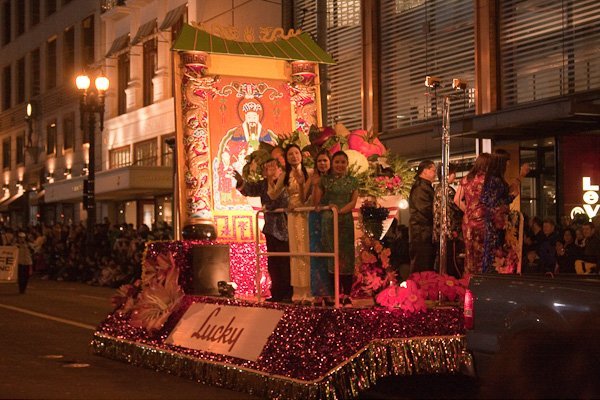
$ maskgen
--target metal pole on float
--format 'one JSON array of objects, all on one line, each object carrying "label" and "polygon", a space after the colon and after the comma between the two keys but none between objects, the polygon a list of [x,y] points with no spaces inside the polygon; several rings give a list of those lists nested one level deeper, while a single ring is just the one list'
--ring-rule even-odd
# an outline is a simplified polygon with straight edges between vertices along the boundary
[{"label": "metal pole on float", "polygon": [[440,184],[442,185],[441,212],[440,237],[439,239],[440,247],[439,251],[440,257],[439,273],[442,274],[446,273],[447,259],[447,243],[448,221],[448,194],[449,190],[448,185],[449,161],[450,153],[450,96],[445,96],[443,101],[442,118],[442,171]]}]

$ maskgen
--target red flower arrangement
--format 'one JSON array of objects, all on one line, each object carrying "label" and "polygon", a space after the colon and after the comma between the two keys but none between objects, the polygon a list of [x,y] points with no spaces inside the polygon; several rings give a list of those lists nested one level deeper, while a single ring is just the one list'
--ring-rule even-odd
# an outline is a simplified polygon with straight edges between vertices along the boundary
[{"label": "red flower arrangement", "polygon": [[444,300],[463,302],[465,291],[468,286],[470,276],[466,276],[460,279],[444,274],[438,274],[432,271],[425,271],[418,273],[414,273],[404,282],[398,286],[392,285],[386,288],[377,295],[376,301],[379,305],[390,308],[399,308],[410,313],[424,311],[426,308],[425,300],[437,300],[440,292]]}]

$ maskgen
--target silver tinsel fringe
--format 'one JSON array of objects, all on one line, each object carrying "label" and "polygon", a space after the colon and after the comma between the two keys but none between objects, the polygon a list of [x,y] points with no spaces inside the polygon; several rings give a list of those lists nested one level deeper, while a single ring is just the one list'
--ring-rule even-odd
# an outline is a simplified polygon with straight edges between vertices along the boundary
[{"label": "silver tinsel fringe", "polygon": [[369,389],[379,378],[394,375],[436,374],[458,373],[465,368],[472,368],[472,359],[465,349],[465,336],[443,336],[396,339],[383,339],[373,341],[344,362],[321,377],[311,381],[305,381],[279,375],[274,375],[229,364],[205,360],[171,351],[109,336],[97,332],[91,344],[94,353],[109,358],[191,379],[201,383],[271,399],[347,399],[357,397],[359,392]]}]

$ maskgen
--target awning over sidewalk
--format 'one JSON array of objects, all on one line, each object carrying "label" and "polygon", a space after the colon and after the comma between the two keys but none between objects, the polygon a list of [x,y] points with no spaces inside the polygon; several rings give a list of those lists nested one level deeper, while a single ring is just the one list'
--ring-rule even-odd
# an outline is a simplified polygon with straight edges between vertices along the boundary
[{"label": "awning over sidewalk", "polygon": [[161,24],[159,30],[164,31],[170,29],[179,19],[183,15],[187,8],[187,4],[185,3],[169,11],[165,17],[164,21]]},{"label": "awning over sidewalk", "polygon": [[152,20],[141,25],[133,39],[131,41],[131,46],[137,45],[140,42],[145,38],[149,36],[154,33],[155,33],[157,24],[156,18]]},{"label": "awning over sidewalk", "polygon": [[129,34],[125,34],[115,39],[112,44],[108,52],[106,53],[105,58],[108,58],[115,55],[128,47],[129,43]]},{"label": "awning over sidewalk", "polygon": [[288,39],[281,39],[270,42],[249,42],[229,40],[209,33],[201,29],[185,24],[172,49],[180,51],[201,51],[213,54],[259,57],[292,61],[309,61],[324,64],[335,64],[334,58],[316,44],[309,34],[304,32]]},{"label": "awning over sidewalk", "polygon": [[0,212],[8,212],[9,210],[9,206],[22,197],[24,192],[20,192],[10,197],[6,200],[0,204]]}]

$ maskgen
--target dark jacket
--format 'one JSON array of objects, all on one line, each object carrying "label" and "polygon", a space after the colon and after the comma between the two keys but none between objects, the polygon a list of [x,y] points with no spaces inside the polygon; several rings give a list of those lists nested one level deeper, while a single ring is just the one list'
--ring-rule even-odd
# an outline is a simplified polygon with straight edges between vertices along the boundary
[{"label": "dark jacket", "polygon": [[[284,191],[277,199],[273,200],[267,194],[268,188],[268,184],[266,180],[261,180],[257,182],[240,182],[238,189],[242,195],[251,197],[260,196],[262,204],[266,210],[271,210],[288,207],[288,198],[287,191]],[[263,234],[269,234],[281,241],[288,242],[288,233],[287,218],[285,213],[273,213],[265,212],[264,217],[265,223],[263,229]]]},{"label": "dark jacket", "polygon": [[410,214],[409,225],[409,231],[410,241],[431,242],[433,233],[433,211],[434,191],[431,183],[427,180],[417,177],[411,189],[409,200],[409,210]]}]

